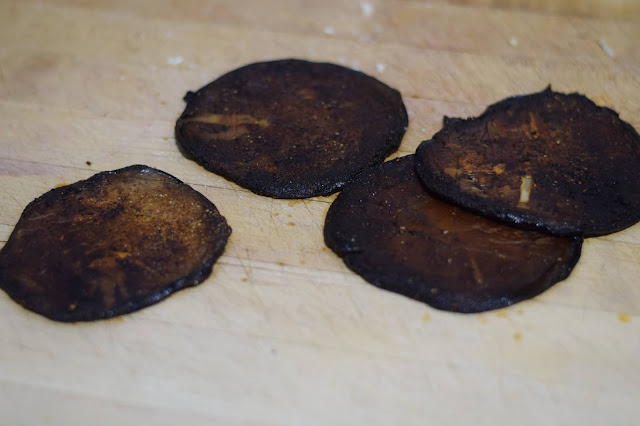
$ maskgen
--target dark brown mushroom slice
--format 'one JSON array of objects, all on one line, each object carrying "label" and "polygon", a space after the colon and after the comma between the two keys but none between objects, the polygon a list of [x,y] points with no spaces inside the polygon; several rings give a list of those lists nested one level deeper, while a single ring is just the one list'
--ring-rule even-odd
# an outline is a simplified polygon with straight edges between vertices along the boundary
[{"label": "dark brown mushroom slice", "polygon": [[51,190],[33,201],[27,206],[9,239],[0,252],[0,286],[14,300],[25,308],[57,321],[90,321],[108,318],[138,310],[162,300],[175,291],[198,284],[210,275],[213,265],[225,248],[231,229],[213,204],[201,194],[172,176],[150,167],[137,165],[97,174],[86,180]]},{"label": "dark brown mushroom slice", "polygon": [[349,268],[377,287],[404,295],[443,310],[468,313],[497,309],[537,295],[568,276],[579,258],[582,244],[581,237],[560,237],[511,227],[468,212],[429,195],[415,174],[413,156],[406,156],[371,168],[361,173],[343,189],[327,213],[324,230],[325,244],[342,258]]},{"label": "dark brown mushroom slice", "polygon": [[620,230],[640,221],[640,137],[633,127],[620,119],[615,111],[597,105],[582,95],[557,93],[548,89],[539,93],[505,99],[491,106],[480,117],[469,119],[445,119],[444,128],[429,141],[423,141],[416,153],[416,169],[424,184],[439,196],[478,213],[528,229],[536,229],[559,235],[597,236]]},{"label": "dark brown mushroom slice", "polygon": [[366,74],[333,64],[289,59],[251,64],[230,72],[197,91],[186,95],[187,106],[176,124],[175,134],[179,146],[204,167],[258,194],[278,198],[303,198],[330,194],[340,189],[348,179],[364,168],[379,163],[398,148],[408,122],[407,114],[399,92]]}]

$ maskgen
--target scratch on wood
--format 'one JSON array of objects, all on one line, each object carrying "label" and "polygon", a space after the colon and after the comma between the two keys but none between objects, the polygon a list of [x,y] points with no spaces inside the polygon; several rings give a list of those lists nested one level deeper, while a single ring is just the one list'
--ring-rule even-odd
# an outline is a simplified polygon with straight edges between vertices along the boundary
[{"label": "scratch on wood", "polygon": [[302,203],[303,201],[303,205],[309,214],[312,220],[312,221],[318,230],[323,231],[322,227],[318,224],[314,217],[314,215],[309,208],[305,200],[303,198]]},{"label": "scratch on wood", "polygon": [[[251,269],[247,267],[243,261],[242,257],[238,256],[237,259],[239,260],[240,264],[248,278],[251,278],[251,274],[250,273]],[[247,255],[247,259],[249,262],[251,261],[248,248],[247,250],[246,248],[245,251]]]}]

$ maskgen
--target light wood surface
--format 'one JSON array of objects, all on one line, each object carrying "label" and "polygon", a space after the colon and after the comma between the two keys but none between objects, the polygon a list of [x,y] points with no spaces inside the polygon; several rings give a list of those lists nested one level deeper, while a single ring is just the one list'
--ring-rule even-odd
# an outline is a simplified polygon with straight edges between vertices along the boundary
[{"label": "light wood surface", "polygon": [[290,201],[259,197],[209,172],[179,154],[173,136],[173,125],[184,106],[182,96],[232,69],[254,61],[291,57],[340,63],[374,75],[402,92],[411,120],[398,155],[407,155],[440,128],[442,116],[472,116],[502,97],[541,90],[549,84],[559,91],[578,91],[619,112],[622,118],[640,130],[640,29],[637,2],[410,1],[264,0],[209,1],[5,0],[0,2],[0,237],[3,245],[27,203],[50,188],[135,163],[147,164],[177,176],[211,199],[234,228],[229,244],[210,278],[198,287],[179,292],[162,303],[123,318],[88,324],[58,324],[26,311],[0,292],[0,423],[4,425],[420,425],[640,425],[640,226],[584,243],[583,256],[571,277],[537,298],[499,311],[476,315],[450,314],[372,287],[350,271],[322,243],[322,225],[332,197]]}]

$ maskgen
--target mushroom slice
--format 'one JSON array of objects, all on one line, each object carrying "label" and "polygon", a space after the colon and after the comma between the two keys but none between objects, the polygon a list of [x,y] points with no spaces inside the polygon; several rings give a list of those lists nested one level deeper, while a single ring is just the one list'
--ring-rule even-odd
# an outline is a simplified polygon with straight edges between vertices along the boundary
[{"label": "mushroom slice", "polygon": [[93,321],[128,313],[158,302],[180,289],[197,285],[210,275],[212,267],[225,248],[231,229],[213,204],[201,194],[172,176],[147,166],[136,165],[121,169],[97,174],[86,180],[52,190],[33,201],[27,206],[9,239],[0,252],[0,286],[18,303],[28,309],[57,321]]},{"label": "mushroom slice", "polygon": [[559,237],[532,231],[522,230],[484,218],[432,197],[425,189],[414,172],[414,156],[406,156],[366,170],[346,186],[331,206],[326,217],[324,233],[326,245],[342,258],[347,266],[375,286],[404,295],[443,310],[468,313],[497,309],[537,295],[568,276],[579,258],[582,244],[581,237]]}]

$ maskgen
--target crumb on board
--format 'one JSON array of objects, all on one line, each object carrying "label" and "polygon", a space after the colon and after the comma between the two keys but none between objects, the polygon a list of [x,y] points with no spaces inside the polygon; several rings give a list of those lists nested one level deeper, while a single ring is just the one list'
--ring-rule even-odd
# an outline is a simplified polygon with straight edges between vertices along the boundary
[{"label": "crumb on board", "polygon": [[519,43],[517,38],[512,36],[512,37],[509,38],[509,44],[514,47],[518,46]]},{"label": "crumb on board", "polygon": [[374,11],[375,10],[373,5],[368,1],[361,1],[360,4],[362,15],[365,17],[371,17]]},{"label": "crumb on board", "polygon": [[600,39],[599,41],[598,39],[598,43],[601,48],[609,57],[614,58],[615,58],[615,53],[612,48],[608,45],[604,39]]},{"label": "crumb on board", "polygon": [[631,322],[631,316],[629,313],[621,312],[617,314],[618,318],[621,322],[627,323]]},{"label": "crumb on board", "polygon": [[377,71],[381,73],[384,72],[385,68],[385,64],[381,63],[377,63],[376,66]]},{"label": "crumb on board", "polygon": [[326,26],[325,28],[324,26],[323,32],[328,35],[332,35],[335,34],[335,29],[331,26]]},{"label": "crumb on board", "polygon": [[167,58],[167,63],[170,65],[178,65],[185,61],[183,56],[172,56]]}]

